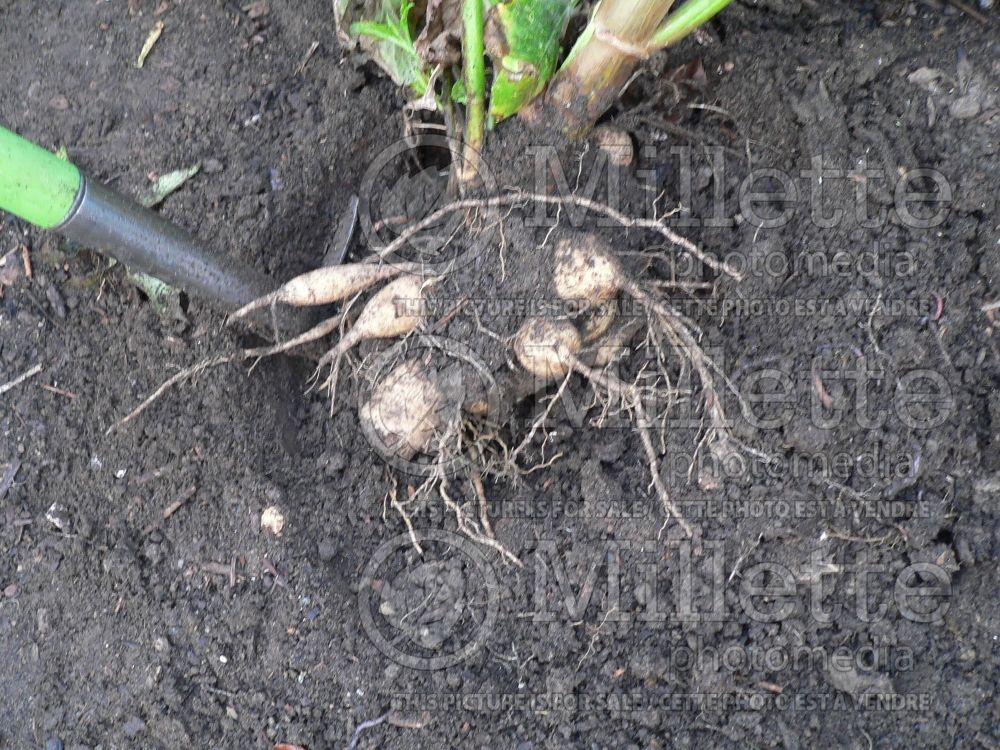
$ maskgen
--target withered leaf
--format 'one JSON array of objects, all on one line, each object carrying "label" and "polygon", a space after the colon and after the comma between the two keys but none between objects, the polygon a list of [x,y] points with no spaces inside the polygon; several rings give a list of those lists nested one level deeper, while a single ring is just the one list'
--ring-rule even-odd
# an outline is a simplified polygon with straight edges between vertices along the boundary
[{"label": "withered leaf", "polygon": [[461,59],[461,40],[462,24],[461,15],[462,3],[455,0],[428,0],[424,27],[414,44],[418,54],[425,64],[448,66],[458,64]]}]

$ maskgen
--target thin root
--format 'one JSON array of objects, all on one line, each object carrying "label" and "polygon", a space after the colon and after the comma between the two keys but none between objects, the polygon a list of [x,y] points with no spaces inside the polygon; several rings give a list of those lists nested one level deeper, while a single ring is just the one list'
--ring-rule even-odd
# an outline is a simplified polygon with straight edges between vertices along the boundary
[{"label": "thin root", "polygon": [[174,386],[192,378],[204,371],[228,363],[250,359],[260,359],[282,353],[324,337],[330,333],[339,325],[340,316],[334,316],[302,334],[286,342],[267,347],[250,348],[230,355],[223,355],[203,360],[190,367],[181,370],[159,386],[156,390],[126,416],[107,429],[107,435],[133,420],[158,400]]}]

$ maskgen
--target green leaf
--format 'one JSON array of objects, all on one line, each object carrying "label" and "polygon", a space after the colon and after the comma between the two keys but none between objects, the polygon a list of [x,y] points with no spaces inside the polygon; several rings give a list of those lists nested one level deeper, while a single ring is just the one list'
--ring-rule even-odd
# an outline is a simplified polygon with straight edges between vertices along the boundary
[{"label": "green leaf", "polygon": [[542,91],[556,70],[560,52],[560,41],[577,0],[510,0],[493,5],[491,12],[502,33],[502,39],[496,40],[489,51],[494,66],[494,77],[491,93],[491,116],[498,121],[516,113]]},{"label": "green leaf", "polygon": [[422,62],[415,48],[409,17],[414,5],[410,0],[402,0],[396,9],[393,0],[388,0],[382,4],[378,18],[353,22],[349,26],[349,34],[354,37],[366,37],[374,43],[367,45],[369,53],[375,61],[397,85],[408,87],[419,97],[425,93],[429,80],[428,74],[424,72]]}]

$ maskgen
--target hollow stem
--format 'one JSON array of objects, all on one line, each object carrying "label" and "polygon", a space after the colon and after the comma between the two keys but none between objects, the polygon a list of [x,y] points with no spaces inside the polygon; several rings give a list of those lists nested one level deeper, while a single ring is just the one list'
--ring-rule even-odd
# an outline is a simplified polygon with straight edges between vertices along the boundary
[{"label": "hollow stem", "polygon": [[563,128],[572,136],[584,135],[613,103],[641,60],[659,49],[677,42],[728,5],[731,0],[688,0],[667,17],[674,0],[602,0],[553,81],[548,94],[548,103],[563,120]]}]

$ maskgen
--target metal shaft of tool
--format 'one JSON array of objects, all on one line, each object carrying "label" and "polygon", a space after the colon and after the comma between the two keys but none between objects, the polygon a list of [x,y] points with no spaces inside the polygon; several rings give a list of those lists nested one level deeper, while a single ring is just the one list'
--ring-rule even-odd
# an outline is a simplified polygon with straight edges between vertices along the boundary
[{"label": "metal shaft of tool", "polygon": [[269,277],[238,261],[224,257],[206,248],[184,230],[152,211],[143,207],[84,175],[75,204],[66,218],[56,229],[66,237],[85,246],[110,255],[129,267],[143,272],[196,296],[217,302],[226,309],[234,309],[273,290],[277,286]]},{"label": "metal shaft of tool", "polygon": [[[273,291],[278,283],[237,259],[217,254],[185,231],[154,212],[115,192],[81,172],[75,165],[0,126],[0,210],[7,211],[41,228],[54,230],[90,249],[97,250],[115,258],[131,269],[153,276],[180,290],[230,311]],[[311,324],[315,316],[302,309],[278,309],[269,321],[257,320],[255,327],[263,336],[283,339],[302,332]]]}]

